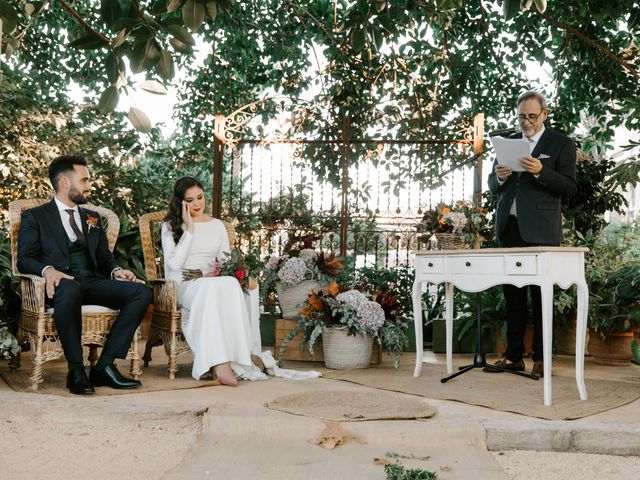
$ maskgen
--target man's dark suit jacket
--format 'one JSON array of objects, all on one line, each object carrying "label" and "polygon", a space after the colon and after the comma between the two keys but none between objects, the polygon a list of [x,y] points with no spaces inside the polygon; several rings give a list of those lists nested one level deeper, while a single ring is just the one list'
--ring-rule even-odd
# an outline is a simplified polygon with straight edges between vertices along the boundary
[{"label": "man's dark suit jacket", "polygon": [[[70,270],[69,241],[56,203],[53,201],[25,211],[22,215],[20,227],[18,251],[18,268],[22,273],[40,275],[45,267],[49,265],[62,272],[72,275]],[[84,232],[89,260],[97,276],[110,277],[113,270],[118,267],[108,247],[108,241],[103,227],[101,218],[98,213],[79,207],[81,222],[80,227]],[[87,221],[87,215],[97,220],[96,227],[89,228]]]},{"label": "man's dark suit jacket", "polygon": [[[508,220],[512,203],[515,197],[518,223],[522,239],[528,243],[554,245],[560,244],[562,240],[561,195],[572,196],[576,191],[576,149],[574,144],[568,137],[546,128],[531,155],[539,159],[544,167],[537,178],[529,172],[514,172],[501,186],[498,182],[494,167],[488,179],[488,185],[491,192],[499,194],[496,223],[496,232],[499,239]],[[516,134],[509,138],[521,138],[523,134]]]}]

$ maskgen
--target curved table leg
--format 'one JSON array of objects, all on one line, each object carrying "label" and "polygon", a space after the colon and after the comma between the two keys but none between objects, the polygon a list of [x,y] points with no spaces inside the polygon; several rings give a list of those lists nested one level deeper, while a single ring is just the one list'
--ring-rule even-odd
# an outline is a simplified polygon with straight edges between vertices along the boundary
[{"label": "curved table leg", "polygon": [[587,395],[584,377],[585,335],[586,337],[587,316],[589,299],[588,292],[588,288],[586,282],[582,281],[577,283],[577,314],[576,337],[576,367],[576,380],[580,398],[582,400],[587,400]]},{"label": "curved table leg", "polygon": [[446,351],[447,373],[449,375],[453,374],[452,357],[452,349],[453,327],[453,284],[449,283],[445,283],[445,290],[446,294],[445,299],[446,339]]},{"label": "curved table leg", "polygon": [[544,379],[544,405],[549,407],[552,403],[552,382],[551,378],[552,368],[552,352],[553,330],[553,284],[546,283],[541,286],[543,345]]},{"label": "curved table leg", "polygon": [[414,377],[418,377],[420,374],[424,356],[423,341],[422,311],[421,300],[421,281],[415,280],[413,287],[413,310],[416,345],[416,361],[414,373]]}]

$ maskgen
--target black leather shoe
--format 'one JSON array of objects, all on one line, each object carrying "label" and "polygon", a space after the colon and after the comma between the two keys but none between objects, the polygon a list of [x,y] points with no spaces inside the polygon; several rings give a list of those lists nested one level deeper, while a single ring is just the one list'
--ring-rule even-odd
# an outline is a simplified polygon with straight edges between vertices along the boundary
[{"label": "black leather shoe", "polygon": [[536,375],[540,378],[544,378],[544,366],[543,361],[534,361],[534,364],[532,370],[532,374]]},{"label": "black leather shoe", "polygon": [[102,370],[91,369],[89,377],[91,382],[95,387],[102,386],[107,386],[116,389],[134,389],[141,385],[140,381],[124,377],[117,369],[115,365],[111,365]]},{"label": "black leather shoe", "polygon": [[72,394],[81,395],[90,395],[96,393],[92,385],[87,377],[86,373],[83,367],[78,368],[74,368],[70,370],[67,377],[66,386]]},{"label": "black leather shoe", "polygon": [[[506,358],[502,358],[493,364],[500,367],[503,369],[514,371],[525,371],[525,365],[523,359],[518,362],[508,362]],[[504,370],[493,369],[490,364],[483,368],[484,373],[502,373]]]}]

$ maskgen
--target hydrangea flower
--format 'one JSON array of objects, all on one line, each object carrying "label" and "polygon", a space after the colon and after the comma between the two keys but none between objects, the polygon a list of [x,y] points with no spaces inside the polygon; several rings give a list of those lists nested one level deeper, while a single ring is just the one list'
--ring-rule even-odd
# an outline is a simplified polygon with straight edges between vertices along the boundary
[{"label": "hydrangea flower", "polygon": [[339,294],[335,297],[336,301],[343,304],[354,311],[357,311],[360,306],[364,303],[368,301],[368,299],[365,294],[357,290],[349,290]]},{"label": "hydrangea flower", "polygon": [[315,263],[317,259],[318,255],[318,253],[313,249],[302,249],[299,253],[299,257],[308,265],[316,264]]},{"label": "hydrangea flower", "polygon": [[284,262],[280,268],[278,276],[283,283],[293,285],[297,284],[304,280],[308,269],[304,261],[298,257],[291,257]]},{"label": "hydrangea flower", "polygon": [[358,307],[357,312],[357,318],[362,328],[366,331],[371,333],[376,332],[381,328],[385,321],[385,314],[381,305],[374,301],[367,300]]},{"label": "hydrangea flower", "polygon": [[458,233],[462,231],[466,225],[468,220],[465,214],[460,212],[451,212],[444,216],[444,220],[453,226],[453,233]]},{"label": "hydrangea flower", "polygon": [[265,267],[273,270],[277,269],[279,263],[281,259],[276,255],[272,255],[268,260]]}]

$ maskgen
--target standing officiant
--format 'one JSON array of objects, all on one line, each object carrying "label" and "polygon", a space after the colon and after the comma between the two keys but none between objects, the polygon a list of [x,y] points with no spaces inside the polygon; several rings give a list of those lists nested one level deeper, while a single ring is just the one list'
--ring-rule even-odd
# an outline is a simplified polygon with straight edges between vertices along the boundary
[{"label": "standing officiant", "polygon": [[[496,218],[496,233],[500,247],[558,246],[562,240],[561,197],[576,194],[576,147],[568,137],[545,127],[544,123],[548,116],[547,102],[544,96],[535,91],[527,91],[517,99],[517,120],[521,133],[512,134],[509,138],[523,138],[528,141],[530,154],[519,159],[523,172],[515,172],[509,167],[495,162],[488,180],[489,190],[499,196]],[[543,377],[542,323],[541,292],[538,286],[517,287],[505,284],[503,289],[506,302],[507,344],[506,355],[495,364],[509,370],[525,371],[523,356],[525,350],[524,339],[528,317],[528,294],[530,290],[534,322],[532,374]],[[487,365],[485,372],[500,372]]]}]

